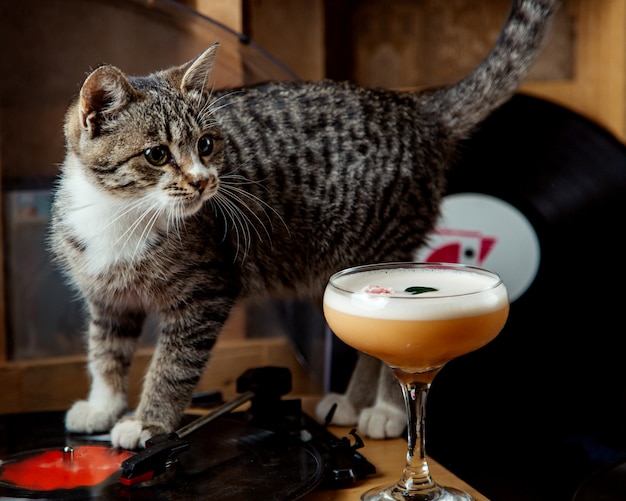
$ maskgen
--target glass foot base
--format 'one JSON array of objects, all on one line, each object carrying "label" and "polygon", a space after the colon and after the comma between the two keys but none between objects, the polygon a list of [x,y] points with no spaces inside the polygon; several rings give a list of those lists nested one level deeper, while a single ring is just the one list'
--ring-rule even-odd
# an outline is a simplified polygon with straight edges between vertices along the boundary
[{"label": "glass foot base", "polygon": [[369,490],[362,494],[360,498],[361,501],[475,501],[473,497],[468,493],[451,487],[444,487],[436,485],[432,488],[415,492],[400,488],[397,484],[386,487],[380,486]]}]

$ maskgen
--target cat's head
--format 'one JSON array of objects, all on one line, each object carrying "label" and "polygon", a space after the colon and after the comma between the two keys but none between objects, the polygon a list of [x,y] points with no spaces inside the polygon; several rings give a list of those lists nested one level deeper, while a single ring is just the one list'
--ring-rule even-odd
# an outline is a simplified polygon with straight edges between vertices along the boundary
[{"label": "cat's head", "polygon": [[66,115],[65,133],[69,155],[75,157],[90,181],[112,196],[135,201],[141,199],[156,210],[164,209],[179,216],[185,216],[195,213],[205,201],[217,192],[219,182],[218,176],[223,160],[223,140],[220,130],[212,116],[210,100],[211,88],[208,80],[218,46],[217,42],[195,59],[181,66],[158,72],[145,77],[129,77],[116,67],[107,65],[99,67],[88,76],[82,86],[79,96]]}]

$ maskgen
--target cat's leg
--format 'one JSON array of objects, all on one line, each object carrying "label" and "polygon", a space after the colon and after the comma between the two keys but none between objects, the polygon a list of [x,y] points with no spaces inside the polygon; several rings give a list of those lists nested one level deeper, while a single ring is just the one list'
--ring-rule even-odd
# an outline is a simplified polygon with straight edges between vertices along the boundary
[{"label": "cat's leg", "polygon": [[146,440],[158,434],[168,433],[176,429],[195,388],[207,365],[213,346],[225,320],[223,311],[212,311],[211,306],[198,299],[189,311],[171,317],[161,316],[161,329],[155,351],[145,379],[140,401],[133,415],[122,418],[111,431],[111,438],[114,446],[129,449],[145,446]]},{"label": "cat's leg", "polygon": [[83,433],[108,432],[127,408],[127,380],[128,370],[136,350],[138,338],[145,318],[143,313],[128,312],[114,315],[92,305],[90,309],[90,321],[88,335],[88,367],[91,378],[91,388],[87,400],[76,401],[65,416],[66,428],[70,431]]},{"label": "cat's leg", "polygon": [[349,381],[345,394],[329,393],[322,398],[316,408],[316,415],[320,421],[324,421],[333,405],[337,406],[331,423],[342,426],[352,426],[357,424],[362,409],[370,406],[375,402],[376,392],[372,389],[377,388],[381,362],[377,359],[359,352],[356,364]]},{"label": "cat's leg", "polygon": [[358,422],[358,429],[363,435],[377,439],[392,438],[400,436],[405,430],[407,423],[406,409],[400,384],[392,372],[386,365],[381,363],[379,373],[375,402],[373,406],[362,410]]}]

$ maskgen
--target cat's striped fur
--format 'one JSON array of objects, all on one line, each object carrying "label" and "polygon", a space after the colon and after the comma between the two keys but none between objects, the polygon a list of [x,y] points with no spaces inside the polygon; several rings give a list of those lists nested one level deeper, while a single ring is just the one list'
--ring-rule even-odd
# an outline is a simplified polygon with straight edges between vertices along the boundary
[{"label": "cat's striped fur", "polygon": [[[342,268],[375,261],[410,260],[435,222],[445,187],[445,172],[457,153],[456,146],[483,119],[514,92],[540,48],[554,4],[552,0],[517,0],[493,52],[473,73],[454,87],[418,94],[366,89],[344,83],[275,83],[212,94],[209,79],[217,44],[186,65],[143,77],[128,77],[112,66],[102,66],[88,76],[75,103],[68,110],[65,129],[67,152],[54,202],[51,241],[56,258],[86,301],[89,317],[89,370],[94,381],[88,399],[75,404],[66,417],[69,430],[88,432],[112,429],[113,444],[131,448],[142,445],[149,436],[174,429],[207,362],[216,338],[234,303],[244,297],[286,293],[318,300],[329,275]],[[127,371],[146,314],[155,312],[160,322],[160,337],[135,416],[116,423],[126,408]]]}]

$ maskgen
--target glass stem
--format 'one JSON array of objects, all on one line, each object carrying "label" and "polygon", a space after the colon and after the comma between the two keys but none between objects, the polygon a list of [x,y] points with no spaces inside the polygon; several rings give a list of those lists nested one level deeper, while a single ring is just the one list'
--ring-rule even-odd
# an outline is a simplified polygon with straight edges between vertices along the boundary
[{"label": "glass stem", "polygon": [[440,487],[434,482],[430,474],[425,449],[425,416],[427,396],[433,378],[437,371],[433,372],[413,376],[423,380],[407,382],[407,374],[396,374],[401,383],[408,415],[408,447],[406,465],[398,485],[408,493],[412,491],[421,491],[436,490]]}]

